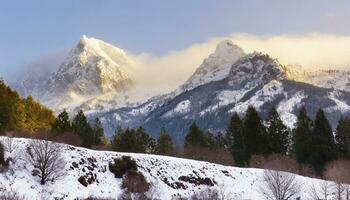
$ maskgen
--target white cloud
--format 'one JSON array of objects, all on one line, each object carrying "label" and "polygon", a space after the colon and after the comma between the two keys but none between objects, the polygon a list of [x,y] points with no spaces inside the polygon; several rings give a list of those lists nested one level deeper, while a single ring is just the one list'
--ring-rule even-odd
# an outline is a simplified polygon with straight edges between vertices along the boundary
[{"label": "white cloud", "polygon": [[205,42],[193,44],[189,47],[182,50],[171,52],[164,56],[160,57],[155,57],[148,54],[133,56],[137,61],[139,69],[137,75],[137,79],[143,88],[146,88],[151,93],[157,93],[168,92],[174,89],[185,81],[189,77],[208,55],[214,52],[216,46],[221,40],[229,39],[242,48],[247,53],[258,51],[269,54],[273,57],[278,59],[282,64],[299,64],[308,69],[333,68],[347,68],[350,64],[350,36],[327,35],[323,34],[313,33],[299,35],[255,36],[257,35],[241,34],[233,34],[227,37],[220,37],[212,38]]},{"label": "white cloud", "polygon": [[[185,82],[208,55],[214,52],[216,46],[221,40],[229,39],[242,48],[247,53],[255,51],[259,51],[270,54],[272,57],[277,58],[283,64],[299,64],[306,68],[312,69],[325,68],[348,68],[350,65],[350,36],[330,35],[316,33],[312,33],[300,35],[270,35],[260,36],[241,33],[242,34],[233,34],[227,37],[217,37],[208,39],[206,42],[193,44],[188,47],[181,50],[170,52],[164,56],[157,57],[146,53],[130,56],[135,60],[136,66],[135,74],[138,85],[137,91],[148,93],[150,97],[155,94],[159,94],[172,91],[181,84]],[[29,65],[32,69],[34,65],[42,71],[42,66],[53,66],[49,58],[55,58],[53,63],[58,66],[57,61],[62,60],[62,56],[47,56],[35,64]],[[65,55],[62,52],[58,55]]]}]

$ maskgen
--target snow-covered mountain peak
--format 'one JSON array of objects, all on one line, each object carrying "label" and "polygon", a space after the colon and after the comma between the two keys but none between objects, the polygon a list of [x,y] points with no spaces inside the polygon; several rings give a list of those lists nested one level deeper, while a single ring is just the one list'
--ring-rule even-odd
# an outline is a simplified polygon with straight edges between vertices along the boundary
[{"label": "snow-covered mountain peak", "polygon": [[286,78],[286,67],[282,66],[277,60],[271,58],[269,55],[258,52],[254,52],[245,56],[241,58],[235,63],[231,67],[229,78],[231,80],[231,84],[234,85],[238,88],[245,87],[251,87],[267,83],[273,80],[280,80]]},{"label": "snow-covered mountain peak", "polygon": [[241,56],[242,56],[245,54],[243,50],[238,46],[235,44],[230,40],[226,40],[222,41],[218,44],[214,53],[214,54],[210,55],[213,57],[218,57],[225,60],[234,60],[234,57]]},{"label": "snow-covered mountain peak", "polygon": [[197,69],[193,75],[191,76],[181,88],[184,90],[189,90],[201,85],[214,81],[220,80],[227,77],[229,73],[231,66],[239,59],[245,55],[242,49],[229,40],[224,40],[217,45],[215,52],[209,55]]},{"label": "snow-covered mountain peak", "polygon": [[[75,46],[61,64],[58,70],[44,80],[37,84],[33,85],[31,91],[21,95],[30,95],[39,100],[47,106],[57,111],[64,109],[72,110],[77,107],[90,100],[106,94],[110,96],[117,95],[121,96],[131,88],[133,82],[133,61],[123,50],[98,39],[90,38],[84,35],[79,40]],[[58,96],[61,98],[52,98]],[[122,103],[120,100],[118,103]]]}]

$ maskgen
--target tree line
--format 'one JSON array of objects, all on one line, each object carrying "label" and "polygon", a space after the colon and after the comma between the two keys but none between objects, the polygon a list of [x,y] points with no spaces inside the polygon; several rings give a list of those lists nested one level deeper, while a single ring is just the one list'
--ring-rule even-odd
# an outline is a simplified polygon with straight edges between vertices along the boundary
[{"label": "tree line", "polygon": [[50,130],[51,126],[55,119],[54,113],[49,109],[43,106],[37,102],[33,100],[31,96],[24,98],[20,97],[18,93],[5,84],[3,80],[0,79],[0,132],[9,131],[13,130],[27,132],[31,134],[35,133],[39,130]]},{"label": "tree line", "polygon": [[248,166],[250,158],[254,155],[260,155],[267,156],[273,154],[277,154],[293,156],[299,164],[310,164],[318,174],[321,174],[327,162],[340,158],[346,159],[350,158],[350,118],[342,117],[339,121],[334,135],[331,125],[322,109],[319,109],[314,120],[309,117],[305,108],[301,106],[294,129],[290,130],[284,125],[276,109],[272,108],[267,119],[264,122],[253,107],[249,107],[242,119],[236,114],[233,115],[228,126],[227,136],[228,146],[235,160],[236,165],[241,166]]}]

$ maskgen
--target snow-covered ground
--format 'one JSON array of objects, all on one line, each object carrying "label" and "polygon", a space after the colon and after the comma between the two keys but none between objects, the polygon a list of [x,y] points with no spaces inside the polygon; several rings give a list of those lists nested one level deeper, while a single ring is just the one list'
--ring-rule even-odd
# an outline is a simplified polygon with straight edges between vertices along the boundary
[{"label": "snow-covered ground", "polygon": [[[14,158],[15,162],[10,165],[9,169],[5,172],[0,174],[0,191],[15,191],[29,199],[33,200],[38,199],[78,199],[93,196],[101,198],[106,198],[117,199],[123,192],[121,185],[122,179],[116,178],[108,169],[108,164],[114,158],[124,155],[130,156],[136,160],[139,170],[152,185],[148,195],[153,199],[176,199],[179,197],[188,197],[194,194],[209,188],[217,190],[223,199],[262,199],[259,192],[259,189],[263,183],[263,176],[264,170],[260,169],[230,167],[211,163],[178,158],[154,155],[126,153],[121,153],[106,151],[97,151],[65,145],[61,144],[63,151],[63,156],[66,162],[64,169],[65,175],[60,179],[53,182],[49,182],[44,185],[40,185],[38,178],[32,175],[33,167],[26,161],[26,147],[30,139],[17,138],[13,140],[16,147],[12,153],[6,152],[6,157],[10,156]],[[296,179],[300,184],[301,191],[300,196],[305,199],[308,189],[313,185],[319,185],[325,181],[298,176]],[[78,177],[91,173],[96,177],[96,181],[86,187],[82,185],[78,182]],[[182,176],[206,179],[206,184],[194,184],[187,182],[180,178]],[[7,138],[1,137],[2,142]]]}]

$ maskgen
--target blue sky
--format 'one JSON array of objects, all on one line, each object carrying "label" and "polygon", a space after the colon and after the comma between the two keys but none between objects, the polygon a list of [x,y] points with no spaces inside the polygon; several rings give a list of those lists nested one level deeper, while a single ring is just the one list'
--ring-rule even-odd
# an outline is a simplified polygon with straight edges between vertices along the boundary
[{"label": "blue sky", "polygon": [[169,1],[161,0],[139,1],[130,0],[126,1],[118,0],[61,0],[57,1],[39,0],[22,1],[16,0],[0,0],[0,76],[7,78],[13,70],[21,66],[25,63],[61,50],[71,48],[83,34],[104,40],[134,53],[146,52],[155,55],[164,55],[170,51],[183,49],[194,43],[202,42],[212,37],[222,37],[235,33],[246,33],[257,35],[300,34],[314,32],[348,36],[350,32],[350,1],[346,0],[331,1],[327,0],[291,0],[287,1],[275,0],[191,0],[183,0]]}]

